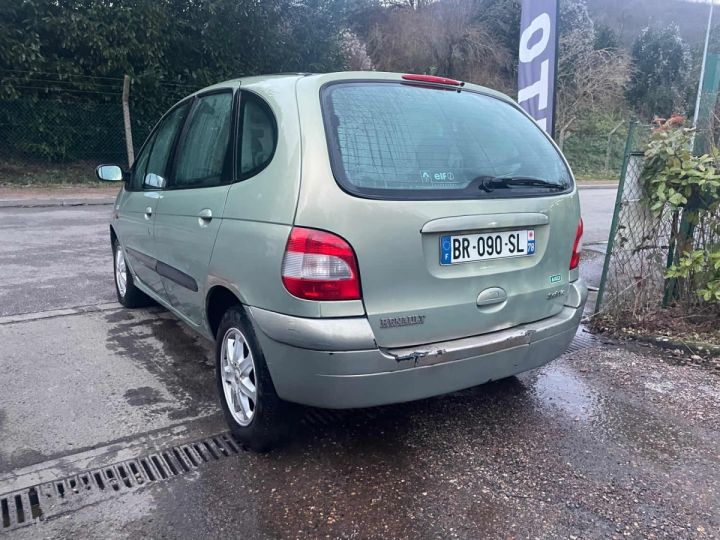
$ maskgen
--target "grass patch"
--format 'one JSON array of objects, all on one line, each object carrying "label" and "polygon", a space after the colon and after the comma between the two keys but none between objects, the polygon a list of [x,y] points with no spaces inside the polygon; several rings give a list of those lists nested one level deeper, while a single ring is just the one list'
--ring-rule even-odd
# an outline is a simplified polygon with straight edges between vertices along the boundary
[{"label": "grass patch", "polygon": [[80,161],[68,163],[54,163],[11,161],[0,161],[0,186],[15,187],[73,186],[94,187],[107,187],[106,183],[100,182],[95,175],[96,162]]},{"label": "grass patch", "polygon": [[618,176],[611,173],[604,173],[600,172],[598,173],[593,173],[579,174],[575,175],[577,181],[584,183],[591,183],[596,182],[601,183],[618,182]]}]

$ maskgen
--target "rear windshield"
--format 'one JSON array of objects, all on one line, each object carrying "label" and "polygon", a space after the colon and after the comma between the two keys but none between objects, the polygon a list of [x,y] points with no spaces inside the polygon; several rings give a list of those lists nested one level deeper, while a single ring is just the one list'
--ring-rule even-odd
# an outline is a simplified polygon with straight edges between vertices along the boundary
[{"label": "rear windshield", "polygon": [[537,126],[515,107],[496,98],[466,90],[461,91],[400,83],[353,82],[331,84],[323,88],[321,98],[333,172],[340,185],[349,192],[367,197],[413,199],[477,198],[554,195],[572,189],[571,176],[559,153]]}]

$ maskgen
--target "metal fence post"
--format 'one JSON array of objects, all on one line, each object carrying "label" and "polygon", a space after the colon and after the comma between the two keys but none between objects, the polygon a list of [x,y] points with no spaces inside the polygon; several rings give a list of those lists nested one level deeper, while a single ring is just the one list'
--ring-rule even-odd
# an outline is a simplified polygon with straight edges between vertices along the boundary
[{"label": "metal fence post", "polygon": [[618,185],[613,215],[603,267],[594,313],[595,314],[599,313],[602,304],[608,272],[614,244],[615,237],[617,233],[618,221],[622,205],[622,199],[629,160],[637,125],[637,121],[631,121],[629,125],[624,153],[624,157]]},{"label": "metal fence post", "polygon": [[134,152],[131,127],[129,105],[130,79],[128,75],[125,75],[123,81],[122,102],[124,126],[125,137],[128,161],[128,168],[132,167],[134,160]]}]

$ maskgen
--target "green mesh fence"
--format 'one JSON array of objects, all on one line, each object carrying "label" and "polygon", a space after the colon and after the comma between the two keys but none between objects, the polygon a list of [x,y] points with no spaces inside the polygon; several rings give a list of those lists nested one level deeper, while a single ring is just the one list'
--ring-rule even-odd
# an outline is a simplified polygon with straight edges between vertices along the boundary
[{"label": "green mesh fence", "polygon": [[645,197],[644,188],[640,179],[644,163],[644,155],[640,152],[631,152],[626,157],[623,177],[619,186],[615,212],[601,288],[601,294],[598,299],[598,308],[607,313],[611,313],[618,324],[636,320],[662,306],[665,283],[665,273],[670,245],[672,223],[675,216],[669,215],[655,216],[650,210]]},{"label": "green mesh fence", "polygon": [[5,159],[19,159],[40,162],[103,161],[127,164],[122,108],[121,103],[66,102],[50,99],[15,99],[11,100],[0,100],[0,156]]},{"label": "green mesh fence", "polygon": [[[12,99],[0,99],[0,185],[14,185],[80,183],[95,182],[94,168],[100,163],[113,163],[126,167],[128,163],[122,105],[119,95],[116,101],[92,101],[66,100],[49,97],[31,97]],[[160,115],[131,115],[133,145],[136,154]]]},{"label": "green mesh fence", "polygon": [[[651,316],[669,302],[670,283],[664,276],[675,255],[675,241],[681,229],[682,210],[666,210],[658,217],[650,211],[641,177],[644,165],[644,149],[651,132],[651,126],[634,124],[629,131],[608,246],[595,312],[610,315],[616,324],[624,325],[642,322],[646,317]],[[705,216],[693,229],[691,243],[695,249],[704,249],[719,242],[718,233],[705,223],[710,216]],[[673,283],[673,301],[691,308],[697,301],[697,295],[691,280],[680,283]]]}]

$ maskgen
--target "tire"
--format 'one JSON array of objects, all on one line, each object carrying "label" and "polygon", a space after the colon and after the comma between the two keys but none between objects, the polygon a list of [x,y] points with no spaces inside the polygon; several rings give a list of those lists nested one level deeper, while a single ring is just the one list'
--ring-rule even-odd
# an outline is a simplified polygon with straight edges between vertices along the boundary
[{"label": "tire", "polygon": [[227,310],[221,320],[216,337],[216,379],[218,395],[226,422],[235,438],[244,446],[257,452],[266,452],[286,441],[292,424],[294,407],[277,396],[264,356],[251,325],[240,305],[234,305]]},{"label": "tire", "polygon": [[[122,248],[116,238],[112,243],[113,251],[113,264],[115,288],[118,302],[126,308],[134,308],[143,307],[153,304],[152,300],[144,293],[135,286],[132,274],[127,266]],[[124,275],[124,283],[122,277]]]}]

